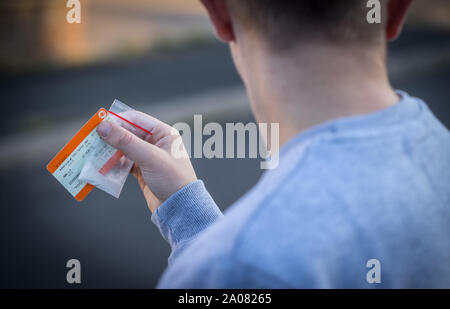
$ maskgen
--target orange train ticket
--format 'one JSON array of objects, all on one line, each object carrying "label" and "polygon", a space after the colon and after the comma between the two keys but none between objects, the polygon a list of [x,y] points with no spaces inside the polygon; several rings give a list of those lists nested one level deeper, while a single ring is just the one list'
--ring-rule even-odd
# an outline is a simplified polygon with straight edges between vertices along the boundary
[{"label": "orange train ticket", "polygon": [[82,201],[92,190],[94,186],[78,179],[87,157],[91,150],[91,146],[97,141],[99,137],[95,130],[99,123],[107,116],[108,112],[106,109],[102,108],[81,128],[47,165],[48,170],[69,192],[78,201]]}]

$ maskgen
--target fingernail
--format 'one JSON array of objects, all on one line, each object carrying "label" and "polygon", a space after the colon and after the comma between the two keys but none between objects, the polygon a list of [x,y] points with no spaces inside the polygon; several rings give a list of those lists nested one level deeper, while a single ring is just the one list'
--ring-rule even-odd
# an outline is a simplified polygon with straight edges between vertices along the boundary
[{"label": "fingernail", "polygon": [[107,121],[103,121],[98,125],[97,132],[102,138],[106,138],[109,134],[111,130],[111,124]]}]

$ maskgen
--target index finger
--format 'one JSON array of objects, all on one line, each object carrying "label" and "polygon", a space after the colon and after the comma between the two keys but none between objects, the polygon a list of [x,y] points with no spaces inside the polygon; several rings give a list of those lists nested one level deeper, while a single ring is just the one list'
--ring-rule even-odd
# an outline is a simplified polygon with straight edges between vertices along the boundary
[{"label": "index finger", "polygon": [[[132,110],[130,111],[123,112],[118,115],[120,116],[127,120],[127,121],[120,120],[120,125],[140,138],[154,144],[163,138],[169,135],[172,135],[177,132],[169,125],[161,121],[156,118],[144,113],[139,111]],[[149,134],[145,131],[152,132]]]}]

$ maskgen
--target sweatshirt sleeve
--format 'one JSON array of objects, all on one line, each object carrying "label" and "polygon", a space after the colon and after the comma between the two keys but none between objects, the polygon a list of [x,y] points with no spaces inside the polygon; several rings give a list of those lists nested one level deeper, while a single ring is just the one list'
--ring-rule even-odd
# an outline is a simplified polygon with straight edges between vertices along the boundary
[{"label": "sweatshirt sleeve", "polygon": [[160,206],[152,215],[151,219],[158,228],[166,241],[170,244],[172,251],[169,259],[169,263],[182,252],[185,247],[203,231],[208,228],[211,224],[220,219],[223,215],[218,207],[206,189],[202,180],[198,180],[186,186],[175,193]]}]

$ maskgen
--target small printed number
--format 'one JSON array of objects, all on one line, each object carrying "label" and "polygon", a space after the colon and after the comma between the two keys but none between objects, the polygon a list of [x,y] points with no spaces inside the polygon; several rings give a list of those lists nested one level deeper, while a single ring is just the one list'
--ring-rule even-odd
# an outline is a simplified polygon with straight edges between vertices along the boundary
[{"label": "small printed number", "polygon": [[222,303],[227,304],[233,304],[231,303],[240,304],[244,304],[242,303],[248,304],[252,303],[253,304],[263,303],[267,304],[271,303],[271,295],[269,294],[223,294],[223,298]]}]

